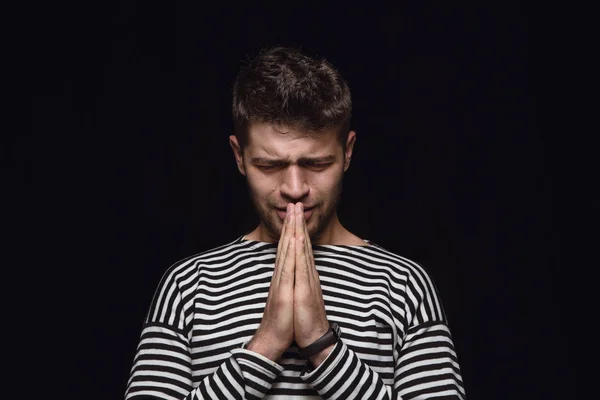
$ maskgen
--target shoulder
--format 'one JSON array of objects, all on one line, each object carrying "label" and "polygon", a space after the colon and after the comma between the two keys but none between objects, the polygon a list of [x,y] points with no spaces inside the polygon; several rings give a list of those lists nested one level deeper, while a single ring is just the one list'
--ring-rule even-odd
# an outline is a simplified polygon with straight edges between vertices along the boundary
[{"label": "shoulder", "polygon": [[169,280],[179,282],[189,280],[192,275],[198,275],[201,266],[219,265],[221,263],[225,263],[237,254],[243,253],[252,249],[247,242],[241,242],[241,237],[230,242],[220,246],[211,248],[178,260],[169,266],[163,274],[162,281]]},{"label": "shoulder", "polygon": [[372,245],[367,248],[374,250],[371,252],[377,257],[385,262],[392,268],[406,275],[409,283],[417,286],[424,292],[435,292],[435,286],[431,277],[425,266],[419,262],[391,251],[371,241],[368,242]]},{"label": "shoulder", "polygon": [[370,242],[378,253],[380,258],[387,260],[393,268],[404,273],[406,278],[403,289],[408,320],[412,320],[413,325],[434,321],[446,321],[446,317],[437,288],[434,281],[424,266],[406,257],[394,253],[386,249],[379,245]]},{"label": "shoulder", "polygon": [[369,246],[315,246],[315,258],[324,266],[328,265],[337,269],[342,268],[345,272],[358,274],[365,277],[372,277],[377,276],[382,277],[394,283],[390,288],[405,292],[407,286],[411,287],[422,294],[434,290],[434,286],[429,273],[421,263],[382,246],[371,240],[366,240]]},{"label": "shoulder", "polygon": [[235,258],[235,254],[242,252],[249,247],[247,243],[243,243],[236,239],[236,240],[221,246],[212,248],[190,256],[183,258],[172,264],[163,272],[159,283],[155,290],[148,319],[148,321],[154,321],[164,314],[163,309],[169,309],[181,306],[185,307],[189,306],[198,284],[201,273],[208,268],[222,264],[231,263],[228,260]]},{"label": "shoulder", "polygon": [[426,267],[419,262],[390,250],[374,242],[369,240],[370,246],[360,247],[354,250],[355,257],[368,267],[376,266],[377,268],[386,270],[392,279],[399,283],[404,287],[403,291],[420,298],[431,296],[437,297],[437,291],[436,286],[431,276]]},{"label": "shoulder", "polygon": [[429,276],[422,264],[415,260],[402,255],[378,244],[371,240],[365,240],[370,246],[358,246],[352,247],[352,253],[357,259],[366,264],[377,265],[390,270],[392,272],[406,276],[423,276],[421,277]]}]

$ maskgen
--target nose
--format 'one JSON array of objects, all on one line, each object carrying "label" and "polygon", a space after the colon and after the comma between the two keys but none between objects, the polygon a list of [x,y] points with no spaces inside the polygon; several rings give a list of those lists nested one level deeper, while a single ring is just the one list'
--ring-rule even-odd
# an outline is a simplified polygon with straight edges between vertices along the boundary
[{"label": "nose", "polygon": [[293,202],[299,201],[308,196],[310,190],[303,171],[297,166],[290,166],[285,172],[280,190],[281,192],[281,196]]}]

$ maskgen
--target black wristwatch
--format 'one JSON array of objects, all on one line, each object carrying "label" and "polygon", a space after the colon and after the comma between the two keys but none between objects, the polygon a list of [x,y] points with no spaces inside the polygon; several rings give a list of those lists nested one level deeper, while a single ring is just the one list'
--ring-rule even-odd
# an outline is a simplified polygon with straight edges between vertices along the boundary
[{"label": "black wristwatch", "polygon": [[340,337],[340,330],[339,326],[335,323],[331,323],[330,328],[324,335],[308,346],[303,348],[299,348],[299,351],[302,356],[307,359],[312,356],[318,353],[329,346],[333,344],[337,343]]}]

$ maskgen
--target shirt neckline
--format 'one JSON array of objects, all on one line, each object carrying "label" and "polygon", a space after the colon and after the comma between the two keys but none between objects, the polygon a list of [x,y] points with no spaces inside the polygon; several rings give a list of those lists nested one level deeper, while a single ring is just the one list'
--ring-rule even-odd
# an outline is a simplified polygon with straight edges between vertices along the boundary
[{"label": "shirt neckline", "polygon": [[[312,247],[315,249],[324,248],[322,249],[333,248],[344,248],[348,249],[365,248],[375,247],[374,243],[367,239],[361,239],[368,245],[336,245],[332,244],[324,245],[317,245],[313,244]],[[272,247],[276,248],[279,244],[276,242],[272,243],[268,242],[253,240],[243,239],[247,235],[242,235],[234,242],[239,243],[244,243],[253,244],[254,246],[259,245],[263,245],[267,247]]]}]

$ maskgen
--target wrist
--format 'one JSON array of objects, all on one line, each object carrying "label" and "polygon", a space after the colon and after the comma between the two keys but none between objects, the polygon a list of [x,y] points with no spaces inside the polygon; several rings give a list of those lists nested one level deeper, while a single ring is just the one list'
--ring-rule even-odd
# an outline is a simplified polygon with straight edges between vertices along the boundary
[{"label": "wrist", "polygon": [[[269,340],[254,336],[245,347],[247,350],[252,351],[261,355],[265,357],[274,362],[277,362],[285,350],[284,346],[273,345],[274,341]],[[283,348],[283,350],[280,349]]]},{"label": "wrist", "polygon": [[299,348],[299,352],[304,358],[309,360],[315,366],[319,365],[323,361],[325,360],[333,348],[335,344],[339,341],[341,332],[339,327],[336,323],[332,323],[326,333],[307,346]]},{"label": "wrist", "polygon": [[306,348],[310,345],[316,342],[329,332],[331,328],[329,324],[317,329],[313,330],[310,335],[307,335],[301,338],[295,336],[295,341],[299,348]]},{"label": "wrist", "polygon": [[336,344],[331,344],[331,345],[324,349],[318,353],[308,358],[313,367],[317,368],[318,366],[322,364],[329,355],[333,349],[335,345]]}]

